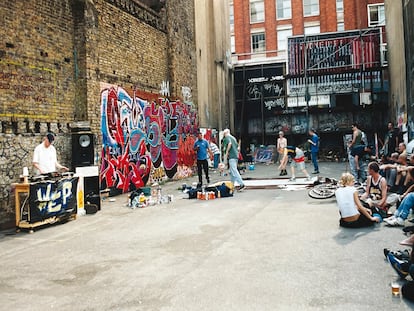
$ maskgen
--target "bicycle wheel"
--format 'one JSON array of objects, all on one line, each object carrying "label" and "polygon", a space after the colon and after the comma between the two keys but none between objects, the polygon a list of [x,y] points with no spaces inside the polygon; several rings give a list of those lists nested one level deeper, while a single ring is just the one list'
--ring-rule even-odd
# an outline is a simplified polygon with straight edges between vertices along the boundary
[{"label": "bicycle wheel", "polygon": [[321,184],[314,187],[308,191],[308,195],[312,198],[317,199],[327,199],[332,197],[335,195],[335,191],[337,188],[337,186],[336,185],[328,184]]}]

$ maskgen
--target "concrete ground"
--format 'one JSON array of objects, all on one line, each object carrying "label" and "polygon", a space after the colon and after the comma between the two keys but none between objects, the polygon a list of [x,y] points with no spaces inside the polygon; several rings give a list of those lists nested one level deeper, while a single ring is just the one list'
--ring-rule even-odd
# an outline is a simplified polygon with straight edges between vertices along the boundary
[{"label": "concrete ground", "polygon": [[[37,230],[34,234],[7,232],[0,233],[0,310],[164,310],[270,310],[414,310],[414,304],[392,296],[390,283],[399,278],[384,259],[383,248],[404,249],[397,243],[404,238],[401,228],[388,228],[382,223],[370,229],[343,229],[338,226],[338,211],[334,199],[318,200],[309,198],[306,189],[248,189],[231,197],[205,201],[184,199],[178,188],[184,183],[190,184],[198,179],[194,177],[184,181],[170,182],[163,186],[164,194],[174,194],[174,202],[140,209],[127,208],[127,196],[123,195],[103,201],[102,210],[96,214],[83,216],[74,221]],[[254,171],[246,171],[243,177],[265,178],[278,177],[276,166],[257,164]],[[347,168],[345,163],[320,163],[321,176],[338,177]],[[224,180],[216,173],[211,173],[213,181]]]}]

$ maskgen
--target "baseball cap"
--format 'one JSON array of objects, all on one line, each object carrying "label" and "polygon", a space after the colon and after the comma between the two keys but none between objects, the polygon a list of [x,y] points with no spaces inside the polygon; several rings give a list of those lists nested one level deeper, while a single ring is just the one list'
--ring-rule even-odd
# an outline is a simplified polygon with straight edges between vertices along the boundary
[{"label": "baseball cap", "polygon": [[55,139],[55,137],[53,133],[48,133],[46,136],[49,142],[49,143],[53,143],[53,142]]}]

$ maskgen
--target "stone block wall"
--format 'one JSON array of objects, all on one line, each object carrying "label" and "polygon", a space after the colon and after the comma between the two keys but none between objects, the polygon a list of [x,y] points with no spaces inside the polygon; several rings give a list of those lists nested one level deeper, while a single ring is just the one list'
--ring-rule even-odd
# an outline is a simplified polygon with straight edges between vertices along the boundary
[{"label": "stone block wall", "polygon": [[100,134],[101,121],[100,102],[102,85],[112,84],[139,91],[158,94],[170,84],[169,98],[182,98],[182,87],[189,89],[196,99],[196,78],[194,14],[193,0],[149,1],[129,0],[17,0],[0,2],[0,19],[3,23],[0,33],[0,171],[4,177],[0,183],[0,230],[14,225],[14,206],[11,183],[17,182],[24,166],[31,168],[33,150],[48,130],[59,134],[56,143],[60,163],[71,164],[71,124],[75,121],[88,121],[97,139],[96,146],[97,152],[102,141]]}]

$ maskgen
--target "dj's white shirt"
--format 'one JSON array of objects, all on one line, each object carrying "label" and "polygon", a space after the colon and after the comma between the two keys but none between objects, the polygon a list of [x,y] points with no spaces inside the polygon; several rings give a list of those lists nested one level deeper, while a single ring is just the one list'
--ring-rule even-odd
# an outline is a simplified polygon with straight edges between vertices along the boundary
[{"label": "dj's white shirt", "polygon": [[[37,146],[34,151],[33,160],[34,163],[38,163],[43,172],[44,173],[48,173],[55,172],[56,170],[57,156],[55,147],[51,144],[47,149],[45,146],[43,142]],[[39,170],[35,169],[35,173],[36,175],[41,174]]]}]

